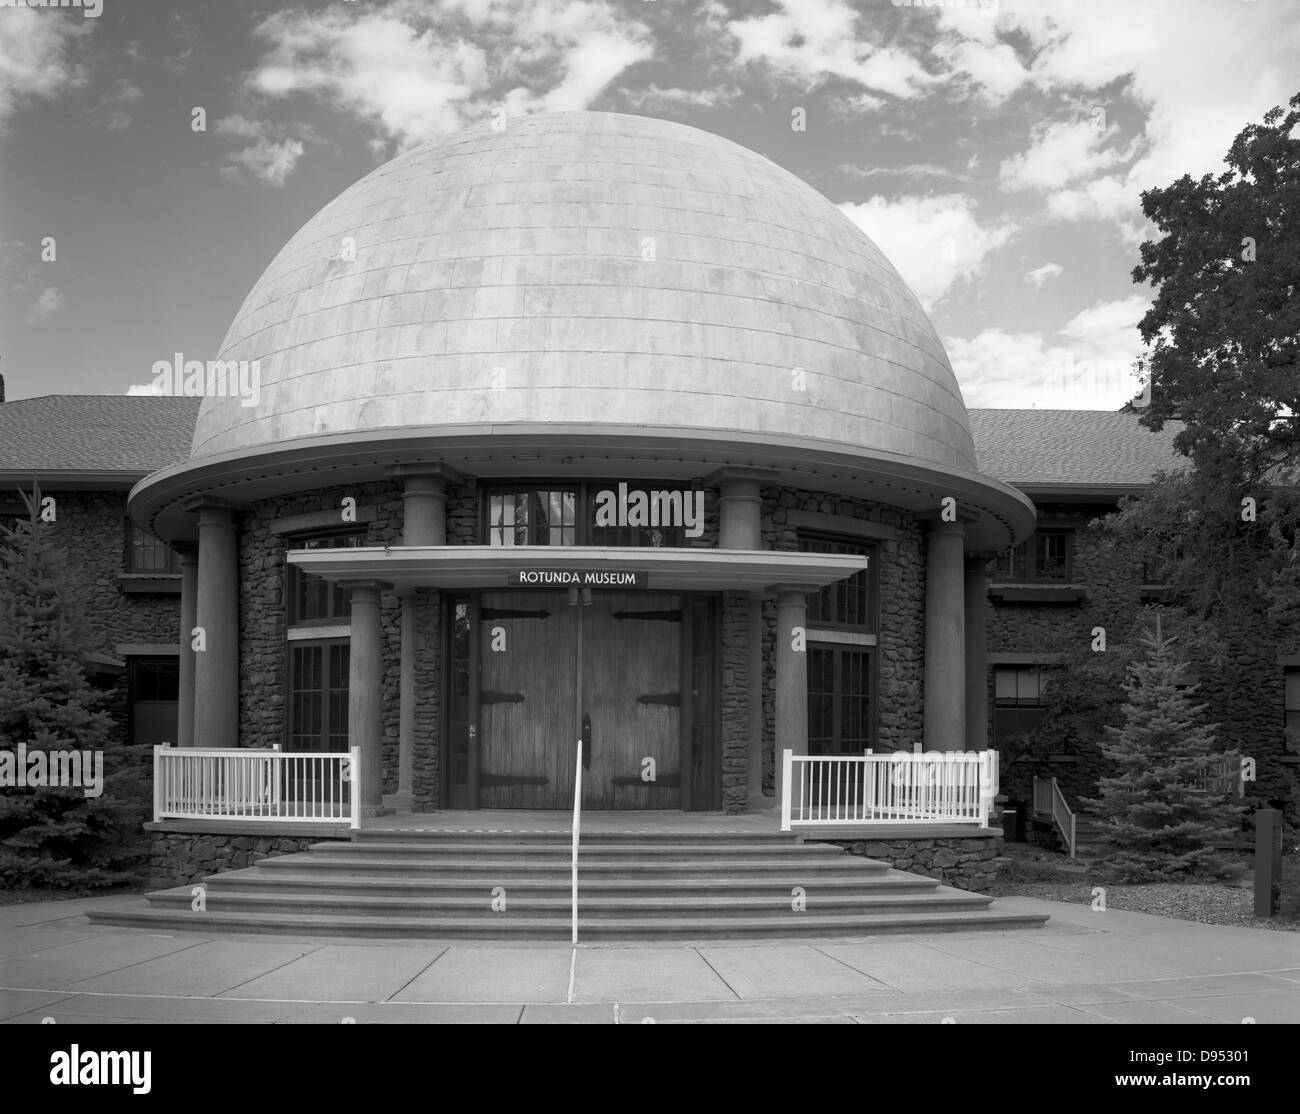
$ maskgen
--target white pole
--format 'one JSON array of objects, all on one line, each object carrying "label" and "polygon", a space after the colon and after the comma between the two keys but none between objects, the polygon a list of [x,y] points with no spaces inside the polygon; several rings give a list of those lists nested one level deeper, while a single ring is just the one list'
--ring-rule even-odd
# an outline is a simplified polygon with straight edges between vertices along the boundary
[{"label": "white pole", "polygon": [[782,789],[781,812],[781,831],[791,831],[791,801],[793,760],[792,750],[785,748],[782,752]]},{"label": "white pole", "polygon": [[572,919],[571,940],[575,946],[578,939],[578,913],[577,909],[578,881],[578,855],[580,820],[582,772],[582,739],[578,738],[575,768],[574,812],[572,831],[571,877],[572,902]]}]

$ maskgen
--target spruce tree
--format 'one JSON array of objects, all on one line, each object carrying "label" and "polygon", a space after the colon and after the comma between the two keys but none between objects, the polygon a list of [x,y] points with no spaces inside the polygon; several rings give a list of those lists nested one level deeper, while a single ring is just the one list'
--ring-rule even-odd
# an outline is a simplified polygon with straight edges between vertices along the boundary
[{"label": "spruce tree", "polygon": [[148,748],[126,746],[110,715],[100,708],[103,697],[86,676],[85,661],[95,648],[85,621],[87,600],[82,586],[70,575],[65,559],[42,519],[40,492],[22,493],[30,514],[12,530],[0,528],[0,742],[12,776],[21,744],[31,751],[81,751],[83,765],[95,751],[103,753],[103,784],[100,796],[87,796],[83,787],[21,786],[9,783],[0,789],[0,882],[7,886],[98,888],[133,880],[147,850],[142,827],[149,810]]},{"label": "spruce tree", "polygon": [[1159,615],[1154,628],[1141,635],[1142,654],[1129,666],[1120,728],[1106,726],[1102,752],[1116,765],[1117,775],[1099,779],[1099,799],[1086,801],[1103,820],[1114,849],[1100,871],[1117,881],[1176,881],[1205,876],[1222,877],[1232,872],[1232,863],[1215,845],[1228,842],[1238,830],[1242,809],[1228,792],[1214,786],[1202,787],[1208,769],[1225,759],[1238,769],[1240,752],[1215,750],[1217,726],[1203,722],[1204,705],[1194,705],[1190,698],[1198,686],[1178,687],[1185,664],[1174,650],[1175,636],[1162,636]]}]

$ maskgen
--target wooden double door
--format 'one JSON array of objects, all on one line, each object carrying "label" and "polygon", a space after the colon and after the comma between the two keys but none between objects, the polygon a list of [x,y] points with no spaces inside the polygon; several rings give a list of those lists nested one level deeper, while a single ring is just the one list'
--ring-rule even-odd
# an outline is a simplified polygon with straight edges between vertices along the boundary
[{"label": "wooden double door", "polygon": [[582,805],[594,809],[712,809],[715,805],[715,626],[711,601],[661,593],[593,590],[575,600],[566,592],[522,591],[481,592],[473,609],[477,634],[477,714],[469,773],[478,807],[514,809],[572,809],[577,741],[583,739]]}]

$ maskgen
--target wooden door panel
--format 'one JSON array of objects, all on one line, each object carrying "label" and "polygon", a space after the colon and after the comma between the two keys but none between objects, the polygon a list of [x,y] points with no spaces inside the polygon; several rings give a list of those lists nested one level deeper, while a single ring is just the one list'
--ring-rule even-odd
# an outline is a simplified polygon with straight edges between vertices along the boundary
[{"label": "wooden door panel", "polygon": [[[584,611],[582,709],[592,717],[591,767],[584,771],[584,808],[669,809],[680,807],[679,761],[681,720],[680,672],[681,614],[679,597],[641,593],[599,593]],[[644,781],[645,759],[653,759],[655,780]]]},{"label": "wooden door panel", "polygon": [[[480,607],[479,804],[483,808],[542,809],[567,807],[557,753],[557,740],[570,734],[575,705],[573,669],[577,647],[576,609],[566,606],[564,595],[532,592],[484,592]],[[572,772],[568,780],[571,804]]]}]

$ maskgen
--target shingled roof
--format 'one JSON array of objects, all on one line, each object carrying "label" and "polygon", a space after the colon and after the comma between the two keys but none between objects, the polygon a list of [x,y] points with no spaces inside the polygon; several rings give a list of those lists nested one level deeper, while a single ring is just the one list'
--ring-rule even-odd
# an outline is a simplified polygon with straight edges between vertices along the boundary
[{"label": "shingled roof", "polygon": [[[0,404],[0,475],[17,478],[97,475],[132,482],[157,470],[187,460],[200,399],[151,396],[95,395],[52,395]],[[968,413],[982,473],[1017,487],[1099,489],[1148,484],[1157,469],[1179,467],[1185,462],[1170,446],[1181,424],[1170,422],[1160,434],[1145,430],[1134,413],[1103,411],[973,409]]]},{"label": "shingled roof", "polygon": [[99,475],[129,482],[188,458],[200,398],[109,395],[52,395],[0,403],[0,475],[24,478]]},{"label": "shingled roof", "polygon": [[1108,490],[1149,484],[1157,470],[1180,470],[1188,461],[1172,449],[1172,439],[1182,427],[1182,422],[1168,422],[1158,434],[1140,425],[1137,413],[1112,411],[975,409],[968,411],[980,472],[1016,487],[1042,489],[1051,488]]}]

